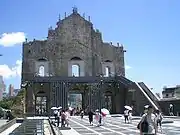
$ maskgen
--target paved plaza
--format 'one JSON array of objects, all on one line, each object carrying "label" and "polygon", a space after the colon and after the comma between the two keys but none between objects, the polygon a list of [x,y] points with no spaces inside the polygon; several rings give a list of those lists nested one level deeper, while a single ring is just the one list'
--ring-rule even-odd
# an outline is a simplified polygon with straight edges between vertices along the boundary
[{"label": "paved plaza", "polygon": [[7,123],[7,120],[1,119],[0,120],[0,126],[1,126]]},{"label": "paved plaza", "polygon": [[[132,124],[125,124],[124,121],[123,117],[108,117],[107,116],[105,125],[98,127],[95,123],[93,124],[95,125],[91,126],[88,121],[88,117],[86,116],[81,120],[80,116],[72,116],[70,120],[71,124],[70,124],[73,129],[74,134],[87,135],[139,135],[139,130],[137,129],[137,125],[139,121],[139,119],[137,119],[133,120]],[[174,121],[174,123],[171,123],[163,124],[163,131],[161,132],[159,131],[158,135],[176,135],[180,134],[180,119],[169,118],[165,118],[164,121]],[[70,133],[68,130],[67,133]],[[65,132],[62,133],[65,135]],[[77,133],[75,133],[76,131]]]}]

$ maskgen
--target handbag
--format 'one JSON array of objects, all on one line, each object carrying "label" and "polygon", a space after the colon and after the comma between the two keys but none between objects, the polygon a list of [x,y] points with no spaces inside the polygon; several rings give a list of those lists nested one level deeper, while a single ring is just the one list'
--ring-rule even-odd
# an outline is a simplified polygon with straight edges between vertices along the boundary
[{"label": "handbag", "polygon": [[[149,123],[147,121],[147,115],[146,115],[144,120],[142,121],[144,122],[139,122],[137,126],[137,127],[139,130],[141,125],[141,131],[144,132],[148,132]],[[141,124],[140,125],[140,123],[141,123]]]}]

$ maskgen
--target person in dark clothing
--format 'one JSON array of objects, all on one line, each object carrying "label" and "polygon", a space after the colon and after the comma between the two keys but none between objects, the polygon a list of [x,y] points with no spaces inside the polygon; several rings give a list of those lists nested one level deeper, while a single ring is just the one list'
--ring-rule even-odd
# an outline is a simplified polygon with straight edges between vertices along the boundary
[{"label": "person in dark clothing", "polygon": [[60,115],[61,117],[60,112],[61,114],[60,110],[58,110],[56,120],[57,118],[57,127],[59,127],[60,121]]},{"label": "person in dark clothing", "polygon": [[63,111],[62,109],[61,118],[61,127],[65,127],[66,114],[64,109]]},{"label": "person in dark clothing", "polygon": [[82,109],[80,114],[81,118],[82,119],[83,119],[84,113],[84,111]]},{"label": "person in dark clothing", "polygon": [[89,118],[90,125],[92,125],[93,119],[94,112],[93,114],[92,110],[90,110],[88,114],[88,118]]}]

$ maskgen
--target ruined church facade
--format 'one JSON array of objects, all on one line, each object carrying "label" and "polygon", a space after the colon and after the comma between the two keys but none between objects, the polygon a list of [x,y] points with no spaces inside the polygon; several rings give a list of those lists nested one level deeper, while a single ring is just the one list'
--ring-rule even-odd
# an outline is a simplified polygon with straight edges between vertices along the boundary
[{"label": "ruined church facade", "polygon": [[[107,105],[112,106],[112,112],[118,113],[123,112],[125,104],[134,104],[137,108],[141,108],[138,104],[143,101],[136,102],[136,96],[139,92],[134,93],[128,92],[129,86],[134,83],[125,78],[124,49],[118,42],[116,46],[111,43],[107,43],[103,41],[101,31],[93,29],[93,25],[90,19],[87,20],[79,14],[76,8],[74,8],[72,14],[71,14],[63,19],[59,19],[55,28],[50,27],[48,31],[48,36],[46,40],[34,40],[29,42],[27,41],[23,43],[22,73],[22,83],[25,87],[26,91],[26,112],[33,114],[40,109],[37,107],[41,106],[41,110],[48,113],[52,106],[61,106],[65,108],[68,106],[68,93],[71,89],[71,84],[82,83],[89,83],[93,84],[93,87],[88,86],[85,90],[80,90],[84,96],[83,100],[85,104],[84,107],[90,106],[90,104],[94,104],[94,108],[101,107],[107,102]],[[74,75],[72,69],[74,65],[78,66],[78,74]],[[103,93],[93,93],[92,91],[96,92],[98,91]],[[99,106],[99,99],[102,99]]]},{"label": "ruined church facade", "polygon": [[72,76],[72,65],[78,65],[79,69],[79,76],[97,76],[102,75],[107,76],[107,71],[109,72],[108,75],[113,76],[116,74],[125,76],[124,57],[124,51],[123,46],[118,44],[115,46],[110,43],[105,43],[102,39],[102,34],[98,30],[94,30],[92,23],[81,17],[79,13],[74,9],[72,14],[69,16],[64,18],[63,20],[59,20],[55,29],[49,28],[47,40],[41,40],[43,41],[36,40],[29,42],[24,42],[23,47],[23,61],[22,76],[25,80],[28,74],[39,75],[39,69],[44,67],[44,76]]}]

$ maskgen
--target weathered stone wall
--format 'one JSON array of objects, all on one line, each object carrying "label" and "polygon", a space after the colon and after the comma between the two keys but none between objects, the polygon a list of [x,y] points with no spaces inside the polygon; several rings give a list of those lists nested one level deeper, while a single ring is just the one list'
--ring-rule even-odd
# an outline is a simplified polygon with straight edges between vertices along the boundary
[{"label": "weathered stone wall", "polygon": [[173,106],[173,111],[174,115],[179,115],[180,117],[180,100],[166,100],[164,101],[162,100],[158,102],[160,105],[162,111],[164,115],[169,115],[169,107],[171,103]]},{"label": "weathered stone wall", "polygon": [[141,91],[138,87],[136,87],[134,92],[130,92],[130,90],[126,96],[126,104],[130,106],[133,106],[133,111],[135,112],[132,112],[136,115],[139,115],[143,113],[144,111],[144,106],[147,105],[151,105],[151,104]]},{"label": "weathered stone wall", "polygon": [[48,32],[48,36],[47,40],[41,41],[35,40],[31,42],[25,42],[23,45],[23,64],[22,75],[24,79],[25,73],[29,73],[36,74],[35,70],[36,64],[35,64],[38,59],[45,58],[48,60],[49,66],[48,70],[50,74],[57,76],[68,76],[68,62],[74,57],[78,57],[84,61],[85,65],[84,69],[85,73],[85,76],[97,76],[102,74],[102,62],[108,60],[112,61],[116,73],[118,74],[125,75],[124,62],[124,54],[123,47],[116,47],[107,43],[103,43],[102,36],[100,32],[93,29],[93,24],[82,17],[76,12],[73,12],[71,15],[62,20],[59,20],[55,29],[50,28]]}]

